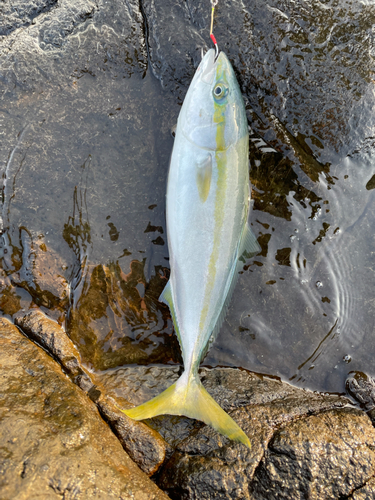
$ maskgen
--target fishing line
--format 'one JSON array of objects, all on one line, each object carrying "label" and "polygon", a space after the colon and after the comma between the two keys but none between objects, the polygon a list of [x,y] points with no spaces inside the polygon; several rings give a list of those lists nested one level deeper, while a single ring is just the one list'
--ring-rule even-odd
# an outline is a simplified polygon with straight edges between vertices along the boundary
[{"label": "fishing line", "polygon": [[214,13],[215,8],[218,3],[218,0],[211,0],[211,7],[212,5],[211,12],[211,20],[210,33],[210,37],[212,41],[214,44],[216,53],[215,58],[216,59],[219,53],[218,45],[215,37],[213,33],[213,29]]}]

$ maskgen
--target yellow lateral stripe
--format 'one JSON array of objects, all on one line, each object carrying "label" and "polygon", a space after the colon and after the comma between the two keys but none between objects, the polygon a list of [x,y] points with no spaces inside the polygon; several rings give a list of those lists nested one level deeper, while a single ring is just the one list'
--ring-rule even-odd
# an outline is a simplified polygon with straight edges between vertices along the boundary
[{"label": "yellow lateral stripe", "polygon": [[[204,305],[202,309],[199,325],[200,332],[203,332],[209,309],[209,298],[213,290],[216,276],[216,267],[219,254],[220,236],[224,218],[225,192],[227,177],[227,172],[226,165],[227,155],[225,149],[225,127],[226,123],[225,118],[226,104],[220,105],[214,101],[214,112],[213,121],[217,124],[216,137],[216,147],[215,156],[218,172],[214,218],[215,222],[213,248],[210,258],[208,268],[208,277],[203,300]],[[222,63],[218,61],[216,77],[222,73]],[[194,362],[199,363],[199,359],[195,359]]]}]

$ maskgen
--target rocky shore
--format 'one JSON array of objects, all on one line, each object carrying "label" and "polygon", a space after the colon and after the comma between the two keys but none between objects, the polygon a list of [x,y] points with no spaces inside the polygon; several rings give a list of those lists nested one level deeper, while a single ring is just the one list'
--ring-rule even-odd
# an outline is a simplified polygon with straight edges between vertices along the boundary
[{"label": "rocky shore", "polygon": [[[167,308],[157,301],[168,277],[163,204],[172,126],[200,56],[201,47],[207,48],[208,2],[156,0],[4,0],[0,7],[0,157],[3,182],[1,218],[0,338],[0,500],[172,499],[315,500],[375,499],[375,474],[374,383],[364,374],[354,373],[348,380],[348,396],[309,392],[269,377],[234,368],[202,368],[200,374],[205,387],[248,434],[253,449],[233,443],[200,422],[181,417],[162,416],[143,423],[130,420],[119,410],[142,402],[161,392],[179,377],[181,357]],[[314,183],[323,172],[331,183],[329,164],[336,158],[372,151],[374,112],[373,68],[375,8],[355,0],[310,2],[299,0],[236,2],[220,0],[216,33],[236,70],[252,128],[253,181],[259,192],[267,192],[270,177],[279,190],[276,203],[265,204],[262,198],[254,196],[256,209],[290,220],[287,196],[292,191],[294,199],[315,201]],[[293,168],[298,164],[309,189],[298,184]],[[261,135],[271,146],[264,151],[254,148]],[[308,138],[318,133],[327,139],[324,145]],[[284,83],[293,67],[293,87]],[[261,240],[263,252],[269,242],[265,234]],[[278,257],[284,266],[288,257]]]},{"label": "rocky shore", "polygon": [[368,415],[355,407],[344,397],[310,393],[277,381],[232,368],[202,369],[200,374],[206,388],[243,428],[251,440],[252,450],[230,441],[203,424],[183,417],[162,416],[144,423],[132,421],[118,410],[150,398],[178,377],[179,368],[166,366],[132,367],[110,370],[99,375],[88,372],[81,364],[79,354],[60,326],[37,309],[16,317],[15,322],[18,328],[7,320],[1,319],[0,337],[1,341],[0,360],[2,387],[0,428],[1,456],[1,484],[2,498],[36,498],[38,493],[47,498],[105,498],[240,499],[300,498],[323,499],[371,499],[375,493],[375,430]]}]

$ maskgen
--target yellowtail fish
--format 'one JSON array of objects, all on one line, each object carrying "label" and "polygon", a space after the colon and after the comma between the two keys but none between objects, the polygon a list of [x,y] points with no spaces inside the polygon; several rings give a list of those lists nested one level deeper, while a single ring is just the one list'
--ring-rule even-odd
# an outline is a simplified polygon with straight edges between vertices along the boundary
[{"label": "yellowtail fish", "polygon": [[241,264],[238,259],[246,252],[253,255],[261,250],[248,225],[248,218],[250,198],[248,167],[248,126],[243,99],[232,66],[223,51],[216,57],[213,48],[206,53],[199,66],[188,90],[178,120],[168,179],[167,194],[167,227],[171,274],[160,300],[169,306],[181,348],[185,370],[177,382],[155,398],[137,407],[123,412],[134,419],[141,420],[163,414],[184,415],[204,422],[231,439],[239,441],[250,447],[249,439],[237,424],[214,400],[204,388],[199,379],[198,370],[200,362],[221,326]]}]

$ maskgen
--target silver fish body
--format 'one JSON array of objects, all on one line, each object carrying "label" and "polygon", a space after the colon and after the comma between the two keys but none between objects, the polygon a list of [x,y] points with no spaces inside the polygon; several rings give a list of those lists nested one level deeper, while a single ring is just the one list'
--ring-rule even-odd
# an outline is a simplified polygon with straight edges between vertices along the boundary
[{"label": "silver fish body", "polygon": [[[247,222],[249,206],[248,149],[248,127],[242,96],[232,68],[225,54],[220,53],[218,60],[214,62],[214,49],[206,55],[196,73],[184,102],[178,121],[168,180],[167,197],[167,225],[171,272],[170,285],[183,354],[185,369],[196,368],[211,336],[217,327],[236,271],[240,242]],[[221,89],[224,95],[220,98],[215,97],[215,89]]]},{"label": "silver fish body", "polygon": [[201,359],[220,328],[238,273],[239,259],[244,252],[257,253],[259,247],[247,224],[250,198],[248,167],[248,127],[243,99],[233,69],[225,54],[221,52],[216,60],[214,50],[210,50],[201,61],[185,98],[178,120],[168,179],[167,196],[167,227],[171,272],[170,279],[160,298],[169,306],[182,351],[185,370],[180,379],[168,389],[152,400],[126,412],[131,417],[139,419],[166,413],[184,415],[202,420],[227,436],[250,446],[248,438],[233,420],[220,407],[205,390],[199,381],[198,370]]}]

